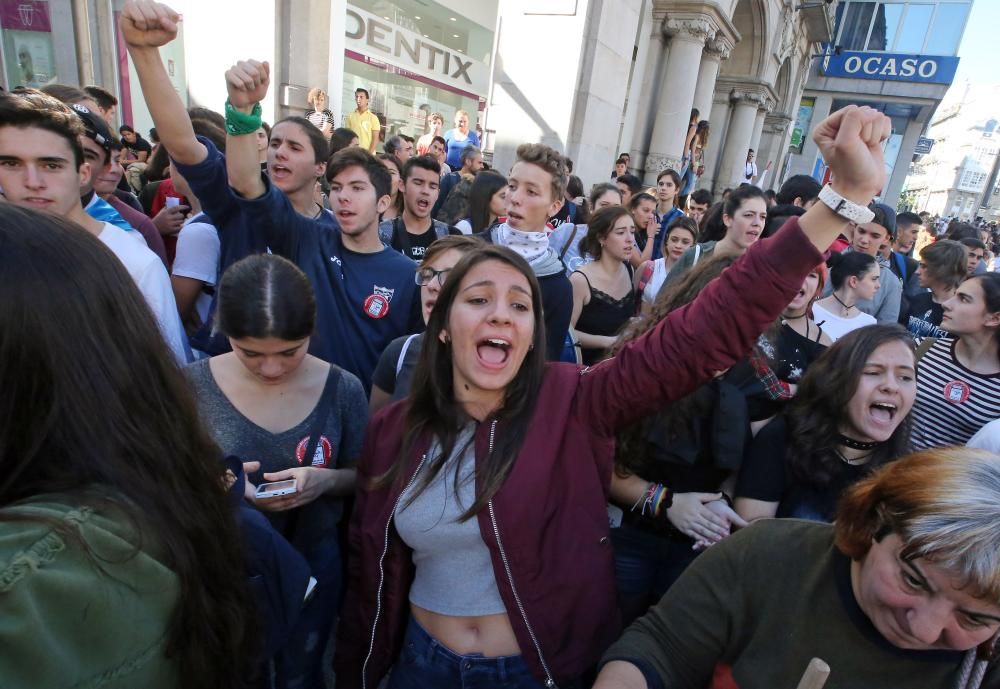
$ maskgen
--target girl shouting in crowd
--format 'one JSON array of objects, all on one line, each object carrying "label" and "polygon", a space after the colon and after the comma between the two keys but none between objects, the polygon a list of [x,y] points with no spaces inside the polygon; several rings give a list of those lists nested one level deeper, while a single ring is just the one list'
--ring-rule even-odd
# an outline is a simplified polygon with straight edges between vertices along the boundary
[{"label": "girl shouting in crowd", "polygon": [[909,414],[917,390],[912,338],[899,325],[862,327],[841,339],[810,366],[795,396],[780,415],[757,432],[742,466],[736,492],[736,509],[746,521],[769,517],[787,517],[831,521],[837,500],[846,489],[875,468],[902,455],[908,445]]},{"label": "girl shouting in crowd", "polygon": [[[484,687],[506,682],[508,687],[572,686],[619,630],[606,506],[617,434],[629,424],[681,398],[736,361],[783,309],[847,223],[822,202],[763,244],[752,248],[687,306],[677,310],[610,359],[589,368],[545,363],[541,294],[534,272],[521,255],[497,246],[470,252],[451,270],[429,319],[410,397],[376,414],[368,429],[351,532],[352,561],[348,593],[337,642],[338,689],[376,688],[394,665],[389,687],[462,687],[475,676]],[[815,138],[837,181],[834,189],[856,207],[866,205],[886,178],[880,142],[889,137],[890,120],[872,109],[849,106],[820,123]],[[507,217],[539,186],[547,203],[560,203],[546,175],[530,187],[521,161],[513,167]],[[670,508],[670,493],[659,491],[653,511]],[[557,152],[546,150],[544,158],[563,168]],[[641,376],[650,384],[634,385]]]}]

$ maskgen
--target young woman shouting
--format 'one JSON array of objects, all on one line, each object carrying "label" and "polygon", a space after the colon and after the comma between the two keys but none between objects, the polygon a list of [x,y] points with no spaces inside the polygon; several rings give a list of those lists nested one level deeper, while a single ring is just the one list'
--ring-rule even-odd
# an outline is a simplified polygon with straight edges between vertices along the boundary
[{"label": "young woman shouting", "polygon": [[[846,223],[820,203],[767,242],[752,248],[691,304],[673,312],[610,359],[587,369],[545,362],[541,294],[533,271],[521,256],[496,246],[470,252],[452,269],[430,316],[410,398],[382,409],[369,426],[359,471],[359,489],[351,535],[353,562],[337,647],[338,688],[376,687],[395,664],[389,687],[461,687],[477,676],[483,686],[535,687],[571,686],[619,631],[606,505],[613,467],[615,435],[629,424],[687,394],[738,359],[788,303]],[[814,136],[835,174],[837,190],[855,203],[867,203],[885,180],[880,142],[889,135],[889,120],[873,110],[851,106],[825,119]],[[530,189],[509,187],[508,208]],[[633,385],[642,373],[650,385]],[[663,493],[657,507],[666,507],[669,495]]]}]

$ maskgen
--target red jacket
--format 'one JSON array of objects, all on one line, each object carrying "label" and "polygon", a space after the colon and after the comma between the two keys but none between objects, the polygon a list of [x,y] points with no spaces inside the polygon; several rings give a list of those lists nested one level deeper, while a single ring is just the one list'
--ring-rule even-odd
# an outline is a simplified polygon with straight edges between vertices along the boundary
[{"label": "red jacket", "polygon": [[[694,303],[672,312],[656,327],[624,348],[617,356],[588,369],[561,363],[549,363],[538,395],[537,409],[512,471],[488,508],[477,515],[482,537],[491,553],[496,581],[524,658],[537,678],[549,686],[576,677],[594,664],[620,632],[606,505],[613,466],[615,436],[622,428],[686,395],[746,354],[760,333],[775,320],[821,257],[792,218],[776,236],[756,243],[745,256],[704,289]],[[359,469],[357,499],[350,529],[347,595],[338,632],[335,663],[338,689],[375,689],[392,666],[400,650],[409,610],[408,593],[414,574],[411,552],[396,532],[392,518],[403,486],[371,490],[369,480],[384,473],[400,453],[407,405],[405,399],[380,411],[369,424]],[[505,433],[504,424],[486,418],[475,435],[476,463],[487,457],[491,432]],[[410,457],[406,480],[415,474],[432,439],[425,436]]]}]

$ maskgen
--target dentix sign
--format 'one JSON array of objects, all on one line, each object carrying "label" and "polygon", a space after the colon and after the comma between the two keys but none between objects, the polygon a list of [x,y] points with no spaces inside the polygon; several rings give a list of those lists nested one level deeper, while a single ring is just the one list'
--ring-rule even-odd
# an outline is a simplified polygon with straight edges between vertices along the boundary
[{"label": "dentix sign", "polygon": [[436,80],[449,86],[480,95],[487,93],[489,81],[489,66],[416,33],[395,25],[377,16],[355,7],[347,9],[346,35],[346,49],[412,72],[420,76]]}]

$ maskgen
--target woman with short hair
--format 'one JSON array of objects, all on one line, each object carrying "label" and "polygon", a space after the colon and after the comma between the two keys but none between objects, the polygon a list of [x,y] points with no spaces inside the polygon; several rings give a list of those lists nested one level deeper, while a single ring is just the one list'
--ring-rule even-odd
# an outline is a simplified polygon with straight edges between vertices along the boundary
[{"label": "woman with short hair", "polygon": [[307,93],[307,101],[310,107],[305,114],[305,118],[322,132],[327,138],[331,135],[336,121],[333,114],[328,107],[329,102],[325,90],[319,87],[314,87]]},{"label": "woman with short hair", "polygon": [[813,656],[823,659],[831,669],[829,687],[906,687],[910,689],[983,689],[1000,685],[1000,667],[995,652],[1000,615],[1000,456],[963,447],[923,451],[892,463],[851,488],[841,500],[834,525],[794,520],[764,520],[745,529],[704,553],[648,615],[636,622],[604,656],[604,666],[593,689],[701,689],[723,676],[742,689],[794,688]]}]

